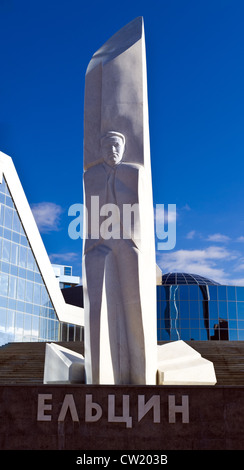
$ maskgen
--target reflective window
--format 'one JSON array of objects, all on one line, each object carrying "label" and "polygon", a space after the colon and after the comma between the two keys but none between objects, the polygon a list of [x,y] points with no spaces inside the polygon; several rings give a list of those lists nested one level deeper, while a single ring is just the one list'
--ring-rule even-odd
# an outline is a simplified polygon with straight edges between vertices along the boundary
[{"label": "reflective window", "polygon": [[217,300],[217,290],[216,286],[208,286],[209,294],[209,299],[212,300]]},{"label": "reflective window", "polygon": [[244,302],[237,302],[237,309],[238,315],[238,319],[243,320],[244,320]]},{"label": "reflective window", "polygon": [[[10,341],[56,341],[60,339],[60,323],[58,320],[37,264],[21,223],[19,216],[12,199],[4,177],[0,185],[0,201],[1,205],[0,216],[0,307],[1,311],[0,320],[0,345],[4,344]],[[70,328],[72,338],[82,337],[83,333],[83,329],[73,324]],[[62,336],[63,340],[67,342],[69,330],[66,329],[66,335]]]},{"label": "reflective window", "polygon": [[180,285],[179,288],[179,292],[180,300],[183,300],[188,301],[189,299],[189,293],[188,286],[182,285]]},{"label": "reflective window", "polygon": [[236,291],[235,286],[227,286],[227,295],[228,301],[235,301],[236,299]]},{"label": "reflective window", "polygon": [[218,291],[218,300],[222,300],[220,301],[225,300],[226,302],[226,286],[219,286],[217,287]]},{"label": "reflective window", "polygon": [[[244,287],[212,285],[190,285],[190,280],[188,285],[182,285],[164,286],[166,290],[169,301],[165,302],[161,302],[157,312],[158,318],[158,339],[171,340],[177,339],[188,340],[239,340],[243,337],[244,325],[244,300]],[[238,303],[235,298],[239,299]]]},{"label": "reflective window", "polygon": [[236,287],[237,301],[244,301],[244,287],[238,287],[240,286]]},{"label": "reflective window", "polygon": [[235,319],[237,315],[237,303],[235,302],[230,302],[232,301],[228,302],[228,318],[231,319]]},{"label": "reflective window", "polygon": [[196,285],[189,285],[189,299],[192,300],[198,300],[199,296],[199,287]]},{"label": "reflective window", "polygon": [[227,302],[221,301],[218,304],[219,309],[218,314],[219,314],[219,318],[226,319],[227,319]]},{"label": "reflective window", "polygon": [[[7,187],[4,177],[0,187],[1,200],[0,223],[0,258],[1,263],[0,288],[0,306],[4,307],[0,320],[0,331],[5,331],[5,336],[2,334],[0,345],[9,341],[54,340],[58,340],[58,328],[54,326],[59,324],[41,276],[22,226],[17,212]],[[49,307],[41,311],[44,316],[41,324],[39,317],[43,304]],[[53,318],[48,328],[45,316]],[[45,326],[40,333],[40,324]],[[5,319],[6,329],[3,320],[3,315]]]}]

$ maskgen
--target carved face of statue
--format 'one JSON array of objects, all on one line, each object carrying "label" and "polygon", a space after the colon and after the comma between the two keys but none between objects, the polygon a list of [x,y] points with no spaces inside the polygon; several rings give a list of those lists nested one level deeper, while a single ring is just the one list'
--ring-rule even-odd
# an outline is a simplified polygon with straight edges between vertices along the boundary
[{"label": "carved face of statue", "polygon": [[123,139],[116,135],[112,135],[114,136],[107,136],[102,140],[101,144],[101,148],[102,156],[104,160],[108,165],[113,166],[117,165],[122,159],[124,151],[124,144]]}]

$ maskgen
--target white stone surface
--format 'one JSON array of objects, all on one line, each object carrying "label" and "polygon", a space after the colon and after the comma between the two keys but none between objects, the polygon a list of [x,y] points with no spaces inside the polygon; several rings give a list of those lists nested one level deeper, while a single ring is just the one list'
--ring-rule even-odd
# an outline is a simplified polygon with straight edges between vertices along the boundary
[{"label": "white stone surface", "polygon": [[187,344],[181,340],[158,346],[158,366],[157,383],[160,385],[214,385],[217,383],[213,362],[202,358],[201,354],[196,351]]},{"label": "white stone surface", "polygon": [[[84,123],[84,198],[89,217],[85,222],[83,261],[83,278],[85,321],[85,355],[87,383],[130,384],[156,384],[157,352],[156,321],[156,272],[154,226],[149,138],[146,71],[144,31],[142,18],[138,18],[117,33],[95,53],[88,67],[86,76]],[[136,208],[130,233],[124,217],[124,208],[126,204]],[[91,219],[95,205],[100,216],[97,234],[93,233],[96,216]],[[113,233],[112,238],[107,237],[109,224]],[[112,131],[124,137],[107,135]],[[103,208],[109,204],[111,215]]]},{"label": "white stone surface", "polygon": [[46,346],[45,357],[44,374],[44,378],[43,380],[44,384],[57,383],[65,383],[69,384],[76,383],[85,383],[85,374],[84,357],[80,354],[69,349],[63,347],[55,343],[47,343]]}]

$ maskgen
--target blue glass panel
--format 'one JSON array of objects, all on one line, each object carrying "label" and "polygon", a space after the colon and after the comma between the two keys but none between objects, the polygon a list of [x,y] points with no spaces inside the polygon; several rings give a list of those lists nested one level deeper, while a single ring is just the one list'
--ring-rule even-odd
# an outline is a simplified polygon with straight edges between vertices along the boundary
[{"label": "blue glass panel", "polygon": [[17,278],[18,274],[18,267],[14,265],[11,264],[10,267],[10,273],[12,276],[16,276]]},{"label": "blue glass panel", "polygon": [[16,232],[12,232],[12,241],[16,243],[19,243],[19,239],[20,235]]},{"label": "blue glass panel", "polygon": [[19,256],[19,247],[16,243],[12,243],[11,246],[11,263],[17,265]]},{"label": "blue glass panel", "polygon": [[6,196],[6,198],[5,203],[7,207],[12,208],[13,208],[13,204],[12,199],[8,196]]},{"label": "blue glass panel", "polygon": [[34,294],[33,299],[34,303],[39,305],[41,301],[41,289],[39,285],[38,284],[34,284]]},{"label": "blue glass panel", "polygon": [[2,260],[6,262],[10,262],[10,258],[11,244],[9,240],[3,239],[2,242]]},{"label": "blue glass panel", "polygon": [[33,282],[26,281],[26,301],[28,302],[32,302],[33,300],[33,296],[34,286]]},{"label": "blue glass panel", "polygon": [[160,341],[169,341],[170,337],[169,338],[169,333],[164,329],[162,329],[158,331],[158,336],[159,334],[158,339]]},{"label": "blue glass panel", "polygon": [[31,338],[32,319],[32,316],[27,314],[26,314],[24,318],[24,330],[23,335],[24,333],[25,340],[27,340]]},{"label": "blue glass panel", "polygon": [[219,286],[217,287],[218,291],[218,300],[226,300],[226,286]]},{"label": "blue glass panel", "polygon": [[157,285],[156,288],[157,301],[161,300],[161,288],[162,286]]},{"label": "blue glass panel", "polygon": [[4,210],[5,208],[3,204],[1,205],[0,216],[0,225],[3,226],[4,222]]},{"label": "blue glass panel", "polygon": [[[14,211],[13,218],[13,230],[18,233],[20,233],[20,221],[18,215],[16,211]],[[18,238],[19,240],[19,237]]]},{"label": "blue glass panel", "polygon": [[237,330],[237,321],[235,320],[229,320],[229,327],[230,329],[234,329]]},{"label": "blue glass panel", "polygon": [[20,246],[19,249],[19,266],[25,268],[26,268],[27,264],[27,248],[23,246]]},{"label": "blue glass panel", "polygon": [[3,237],[8,240],[11,241],[12,237],[12,233],[11,230],[10,230],[6,228],[4,228],[2,234],[3,232]]},{"label": "blue glass panel", "polygon": [[210,300],[217,300],[217,286],[209,286],[209,294]]},{"label": "blue glass panel", "polygon": [[209,304],[209,314],[211,319],[218,319],[218,303],[215,301],[210,301]]},{"label": "blue glass panel", "polygon": [[189,341],[190,339],[190,334],[188,329],[181,329],[180,332],[180,338],[184,341]]},{"label": "blue glass panel", "polygon": [[238,315],[238,319],[243,319],[244,321],[244,302],[237,302],[237,309]]},{"label": "blue glass panel", "polygon": [[5,207],[5,213],[4,224],[5,228],[10,229],[12,229],[13,210],[11,208],[7,207]]},{"label": "blue glass panel", "polygon": [[192,300],[198,300],[199,296],[199,287],[196,285],[190,285],[188,286],[189,290],[189,299]]},{"label": "blue glass panel", "polygon": [[180,300],[184,300],[188,301],[189,299],[189,291],[188,286],[184,286],[183,285],[179,286],[179,296]]},{"label": "blue glass panel", "polygon": [[199,329],[200,325],[199,322],[199,318],[191,318],[190,321],[190,328],[193,329]]},{"label": "blue glass panel", "polygon": [[8,279],[8,274],[6,274],[2,273],[0,277],[0,295],[3,296],[7,296],[8,294],[8,284],[9,286]]},{"label": "blue glass panel", "polygon": [[209,335],[208,331],[205,329],[200,329],[200,340],[207,340],[209,339],[208,335]]},{"label": "blue glass panel", "polygon": [[169,294],[168,291],[169,293],[169,287],[163,286],[162,285],[160,290],[161,300],[166,300],[168,298]]},{"label": "blue glass panel", "polygon": [[240,330],[239,332],[238,330],[238,340],[243,341],[244,339],[244,330]]},{"label": "blue glass panel", "polygon": [[227,319],[227,302],[221,301],[218,303],[219,311],[219,318]]},{"label": "blue glass panel", "polygon": [[2,332],[4,328],[5,330],[6,324],[6,309],[0,308],[0,324],[1,330]]},{"label": "blue glass panel", "polygon": [[12,310],[8,310],[7,313],[7,329],[8,329],[10,333],[14,333],[15,316],[15,312]]},{"label": "blue glass panel", "polygon": [[1,265],[1,269],[2,273],[6,273],[8,274],[10,270],[10,264],[5,262],[2,262]]},{"label": "blue glass panel", "polygon": [[29,270],[26,270],[26,279],[29,281],[34,281],[34,272]]},{"label": "blue glass panel", "polygon": [[31,314],[33,311],[33,304],[31,303],[26,302],[25,309],[26,307],[26,312]]},{"label": "blue glass panel", "polygon": [[9,297],[13,299],[16,299],[17,295],[17,277],[11,276],[9,278]]},{"label": "blue glass panel", "polygon": [[157,317],[158,319],[161,318],[161,302],[159,301],[157,301]]},{"label": "blue glass panel", "polygon": [[174,286],[170,286],[170,300],[178,300],[179,297],[178,292],[178,286],[176,285],[172,285]]},{"label": "blue glass panel", "polygon": [[200,340],[200,330],[198,329],[190,329],[190,339],[193,340]]},{"label": "blue glass panel", "polygon": [[39,317],[35,316],[33,316],[32,321],[32,335],[33,337],[38,338],[39,334]]},{"label": "blue glass panel", "polygon": [[237,321],[238,329],[239,330],[244,330],[244,320],[239,320]]},{"label": "blue glass panel", "polygon": [[180,304],[180,317],[183,318],[189,318],[190,314],[190,310],[189,303],[188,301],[181,301]]},{"label": "blue glass panel", "polygon": [[237,330],[231,330],[230,328],[229,333],[229,339],[230,341],[234,341],[238,340],[238,334]]},{"label": "blue glass panel", "polygon": [[237,300],[242,301],[244,301],[244,287],[238,287],[240,286],[236,287]]},{"label": "blue glass panel", "polygon": [[235,319],[237,315],[237,311],[236,306],[237,308],[237,303],[235,302],[228,302],[228,315],[229,319]]},{"label": "blue glass panel", "polygon": [[198,318],[199,316],[199,302],[197,301],[190,301],[190,317],[192,318],[193,316]]},{"label": "blue glass panel", "polygon": [[236,291],[235,286],[227,286],[227,297],[229,301],[235,301],[236,299]]},{"label": "blue glass panel", "polygon": [[188,318],[180,318],[180,328],[183,329],[189,329],[190,325],[190,319]]},{"label": "blue glass panel", "polygon": [[25,280],[20,278],[18,278],[17,289],[17,299],[20,300],[24,300],[25,296]]}]

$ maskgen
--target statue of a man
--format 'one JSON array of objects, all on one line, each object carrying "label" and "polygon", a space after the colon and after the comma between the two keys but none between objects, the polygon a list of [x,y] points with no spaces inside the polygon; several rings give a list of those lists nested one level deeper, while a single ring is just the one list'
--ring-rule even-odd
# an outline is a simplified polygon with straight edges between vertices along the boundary
[{"label": "statue of a man", "polygon": [[[148,361],[146,347],[151,342],[144,339],[146,335],[144,321],[144,317],[151,312],[144,312],[141,299],[143,288],[145,296],[146,283],[141,250],[140,219],[140,196],[143,192],[144,170],[142,165],[122,162],[125,146],[125,136],[118,132],[111,131],[101,138],[101,152],[103,161],[87,169],[84,174],[84,184],[85,200],[88,216],[83,261],[84,284],[85,332],[85,359],[87,383],[97,384],[102,382],[105,375],[108,350],[111,357],[113,376],[109,383],[122,384],[143,384],[148,383],[147,374]],[[113,215],[113,229],[110,236],[104,217],[108,215],[105,208],[115,208]],[[107,322],[108,339],[105,346],[102,346],[104,340],[103,333],[103,321]],[[135,209],[130,214],[131,228],[128,223],[128,216],[125,224],[125,214],[128,207]],[[94,234],[94,227],[98,226],[94,217],[100,221],[99,230]],[[97,211],[94,215],[94,204],[92,200],[96,202]],[[152,328],[154,328],[154,318],[152,318]]]}]

